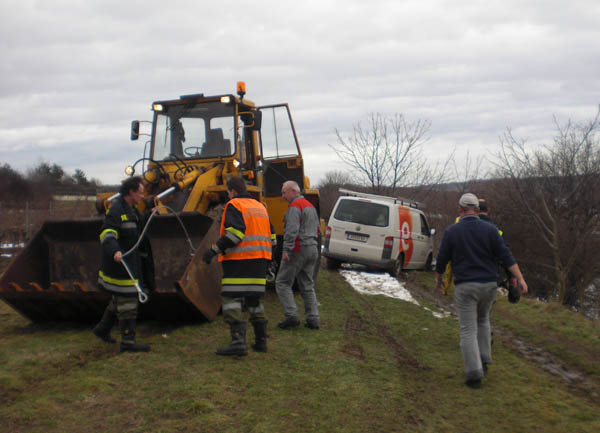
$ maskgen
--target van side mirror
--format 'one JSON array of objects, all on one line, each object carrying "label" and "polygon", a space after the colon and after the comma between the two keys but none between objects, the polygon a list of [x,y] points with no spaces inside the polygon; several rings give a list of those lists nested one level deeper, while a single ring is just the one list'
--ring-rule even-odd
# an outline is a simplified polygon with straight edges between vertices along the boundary
[{"label": "van side mirror", "polygon": [[435,235],[436,231],[436,229],[435,228],[431,228],[430,231],[430,235],[433,236]]},{"label": "van side mirror", "polygon": [[140,122],[137,120],[135,120],[131,122],[131,134],[130,139],[133,141],[138,139],[139,138],[139,134]]}]

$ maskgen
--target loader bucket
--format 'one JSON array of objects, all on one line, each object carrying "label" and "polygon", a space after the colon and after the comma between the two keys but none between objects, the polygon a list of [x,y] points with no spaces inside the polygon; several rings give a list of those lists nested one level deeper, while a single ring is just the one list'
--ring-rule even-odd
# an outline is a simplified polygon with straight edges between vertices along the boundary
[{"label": "loader bucket", "polygon": [[[60,321],[94,322],[100,318],[111,297],[109,293],[100,288],[97,282],[101,256],[101,248],[99,240],[102,218],[82,220],[58,221],[47,221],[27,245],[13,260],[0,278],[0,298],[33,322]],[[197,252],[192,256],[185,233],[175,215],[162,215],[154,217],[146,234],[151,244],[154,262],[156,289],[150,292],[148,302],[139,305],[138,318],[142,320],[193,321],[214,319],[221,306],[220,293],[221,270],[216,259],[208,266],[202,260],[202,253],[218,238],[218,225],[209,217],[194,212],[179,214]]]}]

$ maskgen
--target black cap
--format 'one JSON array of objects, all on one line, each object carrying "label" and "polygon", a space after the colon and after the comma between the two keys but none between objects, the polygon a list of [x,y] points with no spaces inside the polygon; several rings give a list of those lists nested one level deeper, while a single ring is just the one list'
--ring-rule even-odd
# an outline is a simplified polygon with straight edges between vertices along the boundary
[{"label": "black cap", "polygon": [[488,212],[488,205],[486,200],[484,199],[479,199],[479,211],[482,212]]}]

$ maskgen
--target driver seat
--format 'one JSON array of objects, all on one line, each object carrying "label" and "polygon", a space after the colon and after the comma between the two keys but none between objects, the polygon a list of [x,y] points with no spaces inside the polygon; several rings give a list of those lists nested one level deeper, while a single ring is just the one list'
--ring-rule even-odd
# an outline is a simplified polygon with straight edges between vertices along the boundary
[{"label": "driver seat", "polygon": [[231,154],[231,141],[228,139],[224,139],[223,133],[221,128],[217,128],[215,129],[211,129],[208,131],[207,140],[203,145],[200,157],[215,157],[229,155]]}]

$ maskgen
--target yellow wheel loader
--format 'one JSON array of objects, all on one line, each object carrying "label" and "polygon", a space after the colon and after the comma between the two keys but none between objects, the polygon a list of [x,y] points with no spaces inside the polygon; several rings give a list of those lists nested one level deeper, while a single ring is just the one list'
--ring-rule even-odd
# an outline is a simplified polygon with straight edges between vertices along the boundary
[{"label": "yellow wheel loader", "polygon": [[[268,210],[281,247],[283,219],[287,206],[280,193],[283,181],[294,180],[299,184],[305,197],[319,209],[319,192],[310,188],[288,104],[257,106],[245,97],[245,84],[239,81],[236,94],[209,96],[202,94],[183,95],[179,99],[159,101],[152,103],[153,117],[150,134],[140,134],[140,121],[132,121],[131,139],[136,140],[145,135],[149,137],[144,149],[144,156],[126,169],[127,175],[141,175],[145,185],[146,197],[139,210],[147,213],[154,208],[158,213],[150,220],[145,237],[151,251],[143,261],[153,283],[145,287],[150,300],[140,305],[139,319],[186,321],[213,320],[221,307],[220,290],[221,269],[217,261],[208,266],[201,260],[202,254],[217,238],[223,206],[227,201],[226,180],[231,176],[240,176],[245,179],[249,193],[264,203]],[[102,215],[85,220],[46,221],[40,230],[14,259],[0,278],[0,298],[32,321],[70,321],[95,322],[101,316],[110,296],[97,285],[101,253],[99,238]],[[100,214],[104,213],[118,194],[101,194],[96,204]],[[281,249],[275,251],[274,263],[281,259]]]}]

